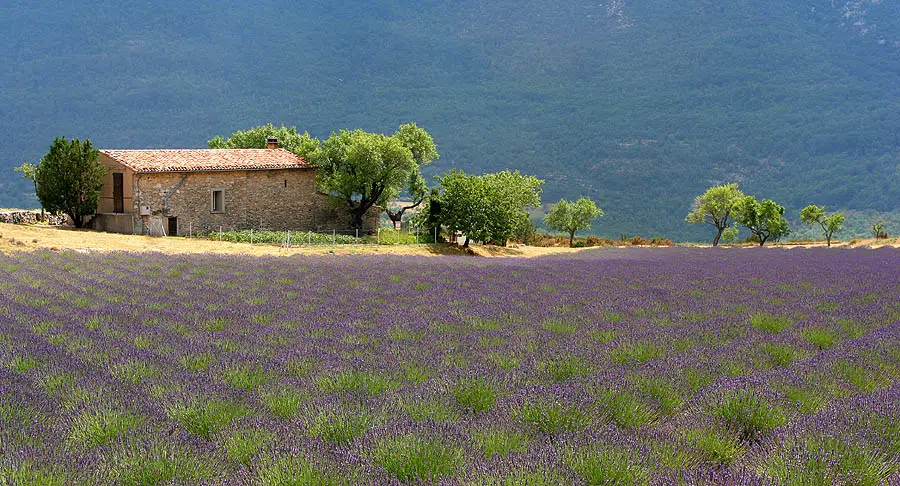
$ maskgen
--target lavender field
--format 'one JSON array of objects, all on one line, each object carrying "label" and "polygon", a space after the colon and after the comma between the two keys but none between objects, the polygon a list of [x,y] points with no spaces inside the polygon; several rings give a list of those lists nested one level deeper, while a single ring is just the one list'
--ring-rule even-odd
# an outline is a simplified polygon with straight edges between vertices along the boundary
[{"label": "lavender field", "polygon": [[384,257],[309,257],[269,258],[127,254],[22,253],[0,257],[0,484],[358,484],[431,483],[489,485],[594,484],[878,484],[900,482],[900,253],[895,250],[764,249],[670,249],[604,249],[563,258],[507,259]]}]

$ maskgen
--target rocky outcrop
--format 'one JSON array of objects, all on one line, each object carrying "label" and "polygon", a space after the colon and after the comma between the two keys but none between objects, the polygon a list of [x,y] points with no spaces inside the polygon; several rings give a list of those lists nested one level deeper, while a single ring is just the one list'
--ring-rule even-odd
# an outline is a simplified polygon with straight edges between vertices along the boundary
[{"label": "rocky outcrop", "polygon": [[[35,224],[39,222],[41,215],[40,211],[12,211],[8,212],[0,212],[0,223],[17,224]],[[51,225],[66,225],[70,224],[68,216],[45,213],[45,223]]]}]

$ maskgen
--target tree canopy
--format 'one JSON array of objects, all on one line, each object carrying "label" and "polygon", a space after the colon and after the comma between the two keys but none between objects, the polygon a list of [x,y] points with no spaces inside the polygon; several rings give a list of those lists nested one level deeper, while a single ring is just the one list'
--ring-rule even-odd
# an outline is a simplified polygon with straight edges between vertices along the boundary
[{"label": "tree canopy", "polygon": [[518,227],[528,221],[526,209],[540,206],[541,187],[544,181],[532,176],[523,175],[518,172],[503,171],[479,176],[469,175],[462,171],[452,170],[438,178],[440,185],[441,221],[451,232],[462,231],[466,236],[465,247],[472,241],[503,243],[515,232]]},{"label": "tree canopy", "polygon": [[242,131],[236,131],[227,139],[217,136],[207,142],[209,147],[214,149],[255,148],[266,148],[268,137],[276,137],[281,147],[301,157],[308,161],[319,146],[319,141],[306,132],[298,133],[296,127],[287,127],[283,125],[276,127],[270,123],[269,124],[255,127]]},{"label": "tree canopy", "polygon": [[52,212],[63,212],[71,218],[75,226],[79,228],[83,227],[86,216],[96,212],[102,185],[107,172],[105,167],[97,161],[98,153],[87,138],[83,142],[77,139],[69,141],[64,137],[55,139],[49,151],[41,160],[35,172],[35,181],[38,198],[45,209]]},{"label": "tree canopy", "polygon": [[845,215],[841,212],[836,212],[829,215],[826,215],[824,206],[809,205],[800,211],[801,221],[807,224],[818,224],[822,229],[828,245],[830,247],[834,233],[840,231],[842,225],[845,220]]},{"label": "tree canopy", "polygon": [[712,244],[717,246],[724,230],[726,229],[736,214],[744,196],[735,183],[711,187],[695,199],[692,210],[685,219],[689,224],[706,223],[714,226],[717,232]]},{"label": "tree canopy", "polygon": [[420,168],[439,156],[432,138],[425,130],[412,123],[401,126],[397,132],[390,136],[357,130],[352,131],[342,130],[331,135],[314,154],[313,160],[318,166],[317,181],[322,190],[340,198],[346,203],[352,218],[351,226],[361,229],[364,214],[374,205],[386,207],[411,180],[415,180]]},{"label": "tree canopy", "polygon": [[571,247],[574,243],[574,236],[577,231],[584,229],[589,229],[593,220],[598,217],[604,214],[603,210],[597,207],[594,201],[589,198],[583,196],[574,202],[563,199],[553,206],[544,219],[544,223],[552,229],[559,231],[564,231],[568,233]]},{"label": "tree canopy", "polygon": [[790,233],[787,220],[783,217],[785,208],[771,200],[757,201],[754,196],[745,196],[739,204],[736,219],[739,224],[747,228],[752,234],[758,238],[761,247],[770,239],[775,241]]}]

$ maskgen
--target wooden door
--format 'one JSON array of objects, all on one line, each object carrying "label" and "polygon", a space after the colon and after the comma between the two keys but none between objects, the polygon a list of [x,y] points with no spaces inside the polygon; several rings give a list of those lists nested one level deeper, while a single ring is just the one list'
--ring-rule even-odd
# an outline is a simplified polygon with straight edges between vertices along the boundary
[{"label": "wooden door", "polygon": [[178,236],[178,228],[177,217],[168,217],[168,236]]},{"label": "wooden door", "polygon": [[124,192],[123,173],[113,173],[113,189],[114,209],[114,213],[124,213]]}]

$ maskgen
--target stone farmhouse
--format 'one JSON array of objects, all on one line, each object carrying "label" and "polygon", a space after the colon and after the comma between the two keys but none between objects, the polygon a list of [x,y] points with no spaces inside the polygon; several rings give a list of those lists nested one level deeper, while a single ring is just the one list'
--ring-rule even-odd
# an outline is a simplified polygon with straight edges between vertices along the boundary
[{"label": "stone farmhouse", "polygon": [[[109,171],[103,186],[97,212],[91,220],[93,229],[120,233],[181,235],[202,234],[222,230],[263,229],[285,231],[318,231],[345,230],[350,227],[350,218],[343,204],[330,195],[316,192],[316,166],[279,146],[276,139],[270,138],[265,149],[100,150],[98,159]],[[364,231],[375,231],[380,217],[380,208],[373,208],[364,220]]]}]

